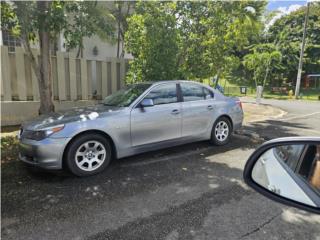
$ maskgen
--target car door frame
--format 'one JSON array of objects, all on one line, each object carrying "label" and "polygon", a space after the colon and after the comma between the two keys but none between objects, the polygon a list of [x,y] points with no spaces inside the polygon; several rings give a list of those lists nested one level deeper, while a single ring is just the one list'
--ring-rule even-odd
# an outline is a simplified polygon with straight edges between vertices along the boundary
[{"label": "car door frame", "polygon": [[[148,145],[153,146],[151,145],[155,145],[158,143],[152,143],[135,146],[133,146],[132,137],[132,130],[131,113],[134,109],[139,108],[140,108],[140,104],[145,97],[153,90],[158,87],[162,85],[173,83],[176,85],[177,102],[175,103],[180,103],[180,133],[182,133],[182,116],[181,112],[182,108],[181,104],[182,102],[182,97],[179,84],[179,81],[168,81],[166,82],[160,82],[153,85],[152,85],[131,104],[130,111],[130,138],[131,148],[135,149],[140,148],[145,149],[143,148],[147,148]],[[176,141],[181,138],[181,134],[180,137],[176,139],[171,139],[162,141],[159,145],[161,149],[161,145],[165,146],[167,142],[171,142]],[[138,152],[142,152],[144,151],[140,151]]]},{"label": "car door frame", "polygon": [[[218,117],[218,115],[214,112],[215,96],[216,95],[214,91],[206,86],[200,83],[184,81],[182,81],[177,84],[179,84],[178,88],[179,88],[180,95],[182,100],[182,103],[187,103],[190,102],[190,103],[194,102],[207,101],[209,100],[212,101],[212,104],[209,104],[207,107],[211,106],[211,109],[208,111],[211,111],[211,115],[213,116],[217,115],[217,116],[212,118],[210,121],[209,127],[203,132],[207,132],[208,133],[207,135],[203,135],[202,132],[200,135],[184,136],[183,133],[183,119],[182,120],[182,126],[181,124],[182,132],[182,137],[187,137],[185,138],[194,137],[197,139],[209,139],[211,135],[211,129],[214,123]],[[185,84],[196,85],[202,88],[203,93],[204,95],[204,89],[206,89],[212,94],[212,98],[210,99],[202,99],[191,101],[184,101],[184,99],[182,91],[181,84]],[[183,108],[184,105],[182,104],[182,118],[183,118],[185,110]]]}]

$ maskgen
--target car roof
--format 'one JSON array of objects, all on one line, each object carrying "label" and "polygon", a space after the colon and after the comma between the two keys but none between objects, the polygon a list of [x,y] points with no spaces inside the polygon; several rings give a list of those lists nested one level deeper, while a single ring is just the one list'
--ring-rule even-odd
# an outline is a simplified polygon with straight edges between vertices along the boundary
[{"label": "car roof", "polygon": [[189,83],[202,84],[202,83],[190,80],[161,80],[159,81],[151,81],[141,82],[141,84],[147,84],[156,85],[164,83],[179,83],[184,82]]}]

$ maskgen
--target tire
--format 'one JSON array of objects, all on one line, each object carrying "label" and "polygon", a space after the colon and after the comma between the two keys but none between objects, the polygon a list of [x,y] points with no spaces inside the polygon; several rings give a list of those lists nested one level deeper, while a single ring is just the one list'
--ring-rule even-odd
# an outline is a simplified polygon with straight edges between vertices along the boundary
[{"label": "tire", "polygon": [[78,137],[73,140],[66,150],[65,159],[64,159],[69,170],[75,175],[80,177],[89,176],[96,174],[104,170],[109,164],[111,160],[112,154],[111,145],[108,139],[99,134],[89,133]]},{"label": "tire", "polygon": [[230,139],[232,132],[232,127],[231,123],[229,119],[225,117],[221,117],[217,119],[213,125],[213,127],[211,133],[211,140],[210,140],[214,145],[221,146],[227,144],[230,140]]}]

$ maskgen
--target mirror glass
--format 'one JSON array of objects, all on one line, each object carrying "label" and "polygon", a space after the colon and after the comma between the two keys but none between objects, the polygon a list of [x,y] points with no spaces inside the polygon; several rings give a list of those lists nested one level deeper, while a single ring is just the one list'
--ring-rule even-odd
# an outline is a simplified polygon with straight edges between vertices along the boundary
[{"label": "mirror glass", "polygon": [[320,207],[320,145],[302,145],[297,144],[295,145],[286,145],[274,147],[264,152],[256,162],[252,170],[252,179],[258,184],[266,189],[286,198],[315,207]]},{"label": "mirror glass", "polygon": [[143,99],[140,104],[142,107],[147,107],[154,106],[153,100],[151,99],[146,99],[148,98],[144,99]]}]

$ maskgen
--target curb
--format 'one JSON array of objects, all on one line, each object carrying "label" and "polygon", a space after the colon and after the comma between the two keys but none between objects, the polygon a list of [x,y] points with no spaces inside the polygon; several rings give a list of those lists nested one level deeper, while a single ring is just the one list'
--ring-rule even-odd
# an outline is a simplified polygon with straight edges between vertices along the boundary
[{"label": "curb", "polygon": [[270,104],[262,103],[258,104],[254,102],[249,102],[243,101],[243,103],[245,103],[259,106],[260,105],[272,108],[278,110],[280,113],[274,116],[262,116],[261,118],[245,122],[249,124],[251,124],[249,123],[264,121],[269,120],[273,120],[281,118],[287,114],[289,112],[287,112],[282,109],[278,107],[274,107],[274,106]]}]

